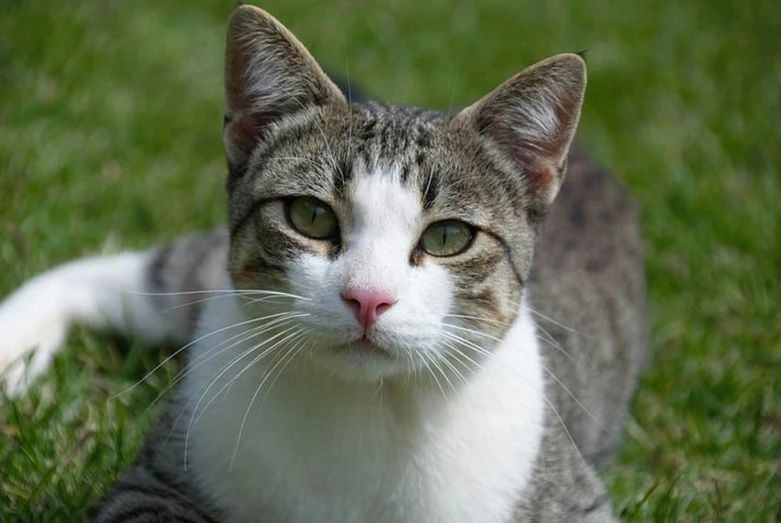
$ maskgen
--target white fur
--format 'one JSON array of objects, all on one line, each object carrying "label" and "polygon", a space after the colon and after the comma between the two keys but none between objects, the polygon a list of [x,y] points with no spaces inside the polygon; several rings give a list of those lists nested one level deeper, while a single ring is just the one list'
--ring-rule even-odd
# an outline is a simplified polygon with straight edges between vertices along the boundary
[{"label": "white fur", "polygon": [[121,332],[132,332],[142,341],[155,343],[165,338],[168,327],[149,302],[150,297],[139,293],[144,291],[144,273],[150,259],[151,253],[125,253],[117,255],[84,259],[66,264],[30,280],[0,304],[0,374],[9,395],[17,395],[24,391],[34,378],[49,367],[54,356],[60,349],[70,328],[77,323],[95,329],[109,329]]},{"label": "white fur", "polygon": [[[270,515],[263,521],[338,523],[388,522],[405,523],[507,522],[512,504],[529,479],[542,434],[543,384],[537,341],[529,314],[523,309],[511,331],[459,393],[443,397],[438,389],[419,387],[385,379],[380,392],[376,383],[337,379],[314,364],[291,364],[279,376],[269,394],[269,382],[250,405],[266,372],[277,359],[270,357],[232,383],[193,426],[189,439],[187,472],[225,509],[228,521],[256,521],[259,514]],[[197,399],[222,368],[252,345],[245,343],[199,367],[186,380],[184,396]],[[207,312],[203,318],[223,317],[221,322],[202,326],[210,331],[244,320],[240,308],[233,302],[230,307]],[[216,383],[207,401],[249,362],[249,357]],[[195,351],[201,357],[220,340],[214,340]],[[251,411],[238,441],[247,408]]]},{"label": "white fur", "polygon": [[[498,345],[482,338],[472,341],[490,349],[492,357],[473,356],[480,365],[464,371],[465,384],[446,366],[436,382],[421,363],[421,355],[449,357],[441,336],[451,304],[452,286],[446,271],[434,262],[411,268],[408,255],[426,224],[421,219],[419,196],[396,185],[392,170],[360,178],[354,192],[353,225],[348,229],[346,254],[334,261],[306,256],[291,270],[292,291],[305,297],[289,304],[292,310],[304,315],[250,340],[235,342],[239,323],[248,321],[247,310],[236,301],[207,305],[200,328],[202,334],[224,330],[197,343],[182,393],[189,399],[183,429],[187,428],[187,472],[217,501],[229,521],[263,521],[338,523],[486,523],[507,521],[511,508],[530,476],[542,435],[543,391],[542,367],[533,324],[524,307],[504,339]],[[348,307],[340,300],[340,290],[355,286],[392,292],[399,301],[380,317],[371,336],[394,358],[338,350],[363,332]],[[309,331],[305,338],[294,338],[297,329]],[[293,357],[296,347],[307,348],[303,356]]]}]

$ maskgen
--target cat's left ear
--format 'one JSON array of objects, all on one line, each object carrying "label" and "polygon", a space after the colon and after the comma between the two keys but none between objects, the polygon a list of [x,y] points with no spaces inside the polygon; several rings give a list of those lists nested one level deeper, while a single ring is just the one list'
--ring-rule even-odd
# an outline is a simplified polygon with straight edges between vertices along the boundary
[{"label": "cat's left ear", "polygon": [[512,77],[482,99],[463,110],[453,118],[452,125],[465,125],[472,131],[476,132],[502,161],[509,161],[512,169],[520,173],[530,193],[539,204],[548,205],[552,203],[563,180],[568,152],[576,131],[586,86],[586,68],[584,60],[576,54],[562,54],[550,58],[532,66]]},{"label": "cat's left ear", "polygon": [[347,105],[344,96],[336,85],[331,81],[308,51],[291,32],[272,16],[259,8],[249,5],[241,5],[235,9],[229,21],[226,42],[225,71],[225,119],[223,135],[226,154],[231,167],[239,168],[245,165],[254,148],[265,135],[270,126],[284,118],[317,107],[333,104]]}]

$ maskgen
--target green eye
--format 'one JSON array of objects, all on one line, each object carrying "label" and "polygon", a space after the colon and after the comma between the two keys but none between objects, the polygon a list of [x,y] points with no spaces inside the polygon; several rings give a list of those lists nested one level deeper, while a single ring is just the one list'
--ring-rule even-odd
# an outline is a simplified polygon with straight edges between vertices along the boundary
[{"label": "green eye", "polygon": [[432,224],[425,230],[421,237],[420,244],[421,248],[426,252],[434,256],[443,257],[452,256],[461,253],[467,249],[470,245],[474,236],[474,232],[473,227],[465,223],[454,220],[447,220]]},{"label": "green eye", "polygon": [[288,201],[286,208],[289,221],[293,228],[303,235],[315,239],[336,239],[339,235],[339,226],[337,218],[332,209],[326,204],[312,197],[297,197]]}]

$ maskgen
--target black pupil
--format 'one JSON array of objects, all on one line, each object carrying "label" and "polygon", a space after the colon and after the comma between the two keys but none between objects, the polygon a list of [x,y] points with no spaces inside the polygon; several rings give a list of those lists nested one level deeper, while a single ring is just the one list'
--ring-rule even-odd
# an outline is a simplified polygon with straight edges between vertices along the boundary
[{"label": "black pupil", "polygon": [[447,245],[449,237],[454,236],[458,234],[457,228],[451,225],[442,226],[442,244],[443,246]]},{"label": "black pupil", "polygon": [[323,207],[316,204],[312,204],[311,219],[311,224],[314,224],[318,217],[322,217],[325,213],[325,209]]}]

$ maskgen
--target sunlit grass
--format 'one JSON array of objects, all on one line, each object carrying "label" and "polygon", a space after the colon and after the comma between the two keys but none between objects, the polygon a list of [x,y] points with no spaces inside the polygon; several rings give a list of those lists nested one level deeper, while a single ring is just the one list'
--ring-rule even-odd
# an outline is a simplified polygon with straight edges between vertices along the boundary
[{"label": "sunlit grass", "polygon": [[[629,521],[781,521],[781,333],[778,304],[781,293],[781,175],[781,38],[781,8],[772,0],[743,3],[731,1],[550,2],[403,0],[381,4],[279,0],[263,4],[293,29],[320,59],[380,98],[403,103],[442,106],[467,104],[519,69],[553,53],[588,49],[590,81],[580,140],[626,181],[644,211],[653,357],[637,397],[619,463],[607,473],[617,512]],[[194,1],[53,2],[10,0],[0,10],[0,268],[0,296],[29,277],[60,262],[103,249],[142,247],[225,221],[224,164],[221,148],[221,68],[224,25],[234,2]],[[40,388],[28,396],[0,407],[0,521],[68,521],[84,516],[134,454],[156,410],[147,408],[175,370],[173,364],[130,393],[114,398],[162,360],[160,353],[126,355],[112,341],[77,332]]]}]

